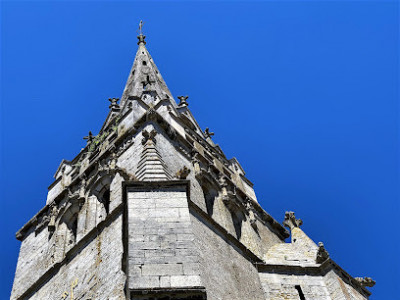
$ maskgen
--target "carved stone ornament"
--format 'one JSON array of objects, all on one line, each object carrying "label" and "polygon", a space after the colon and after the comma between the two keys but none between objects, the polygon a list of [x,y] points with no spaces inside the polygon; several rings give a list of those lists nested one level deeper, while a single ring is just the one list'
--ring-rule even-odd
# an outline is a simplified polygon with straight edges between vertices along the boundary
[{"label": "carved stone ornament", "polygon": [[216,134],[214,132],[210,132],[208,127],[207,127],[204,132],[204,133],[206,137],[206,138],[210,138]]},{"label": "carved stone ornament", "polygon": [[118,157],[134,143],[134,139],[133,136],[127,136],[123,141],[115,150],[116,156]]},{"label": "carved stone ornament", "polygon": [[87,140],[87,144],[89,144],[93,141],[94,137],[91,131],[90,130],[87,137],[86,135],[83,139]]},{"label": "carved stone ornament", "polygon": [[285,213],[285,218],[283,222],[283,225],[291,230],[293,230],[293,228],[299,228],[303,223],[304,222],[300,219],[296,219],[295,217],[295,213],[290,211]]},{"label": "carved stone ornament", "polygon": [[201,170],[200,161],[198,157],[199,157],[199,153],[195,151],[193,151],[191,157],[191,161],[193,165],[194,169],[194,173],[196,177],[200,176],[201,172]]},{"label": "carved stone ornament", "polygon": [[316,258],[316,262],[320,264],[327,260],[329,258],[329,254],[325,248],[323,243],[321,242],[319,242],[318,245],[318,250]]},{"label": "carved stone ornament", "polygon": [[142,139],[142,143],[143,145],[146,144],[147,141],[150,140],[155,144],[156,144],[156,140],[155,137],[157,133],[154,129],[150,132],[146,131],[148,130],[143,130],[142,134],[143,138]]},{"label": "carved stone ornament", "polygon": [[190,169],[185,166],[179,170],[176,174],[176,177],[179,179],[186,179],[190,172]]},{"label": "carved stone ornament", "polygon": [[257,228],[257,221],[254,212],[253,206],[250,199],[247,199],[246,204],[246,210],[248,214],[249,218],[250,225],[255,229]]},{"label": "carved stone ornament", "polygon": [[109,108],[113,110],[118,109],[120,108],[118,104],[119,98],[110,98],[108,100],[110,101],[110,105]]},{"label": "carved stone ornament", "polygon": [[221,187],[221,191],[220,194],[223,202],[226,206],[231,212],[235,212],[240,210],[240,205],[237,198],[235,193],[232,191],[228,189],[228,183],[225,177],[226,176],[220,176],[218,181]]},{"label": "carved stone ornament", "polygon": [[179,106],[188,106],[188,102],[186,100],[190,97],[186,96],[179,96],[177,97],[180,101],[178,105]]},{"label": "carved stone ornament", "polygon": [[146,120],[155,120],[157,116],[157,114],[153,106],[150,106],[146,113]]},{"label": "carved stone ornament", "polygon": [[48,225],[48,229],[50,233],[54,232],[56,223],[56,219],[58,214],[58,209],[56,205],[53,205],[50,210],[50,219]]},{"label": "carved stone ornament", "polygon": [[376,281],[375,281],[370,277],[356,277],[355,280],[357,280],[360,284],[361,286],[366,287],[373,287],[375,285]]}]

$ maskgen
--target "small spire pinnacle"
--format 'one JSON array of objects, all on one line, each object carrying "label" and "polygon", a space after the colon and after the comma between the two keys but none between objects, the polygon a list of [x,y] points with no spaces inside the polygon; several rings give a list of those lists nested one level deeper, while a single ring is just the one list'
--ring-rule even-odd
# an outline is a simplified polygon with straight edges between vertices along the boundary
[{"label": "small spire pinnacle", "polygon": [[139,24],[139,28],[138,31],[139,35],[137,37],[139,41],[138,42],[138,46],[141,43],[146,44],[145,39],[145,37],[147,36],[143,35],[142,29],[144,22],[141,20]]}]

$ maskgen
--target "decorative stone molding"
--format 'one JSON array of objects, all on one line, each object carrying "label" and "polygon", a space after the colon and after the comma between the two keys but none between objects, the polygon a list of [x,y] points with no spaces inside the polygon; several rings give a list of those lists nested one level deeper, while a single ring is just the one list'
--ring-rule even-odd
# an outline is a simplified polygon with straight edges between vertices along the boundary
[{"label": "decorative stone molding", "polygon": [[118,157],[126,150],[132,145],[134,144],[134,137],[130,135],[129,136],[125,138],[121,144],[117,147],[115,149],[115,153]]},{"label": "decorative stone molding", "polygon": [[316,263],[322,264],[320,263],[322,263],[328,259],[329,259],[329,254],[325,248],[323,243],[321,242],[319,242],[318,245],[318,251],[316,257]]},{"label": "decorative stone molding", "polygon": [[135,173],[138,180],[145,181],[170,180],[172,177],[168,171],[166,165],[156,147],[156,141],[155,137],[157,133],[153,128],[150,132],[144,129],[142,132],[142,144],[144,145],[140,159],[138,163],[136,172]]},{"label": "decorative stone molding", "polygon": [[150,106],[147,111],[146,114],[146,120],[148,121],[150,120],[155,121],[157,118],[157,113],[153,105],[150,105]]},{"label": "decorative stone molding", "polygon": [[376,280],[375,282],[371,277],[355,277],[355,280],[359,282],[361,286],[366,287],[372,287],[376,284]]},{"label": "decorative stone molding", "polygon": [[304,222],[300,219],[296,219],[295,217],[295,213],[291,211],[287,212],[285,212],[285,218],[283,222],[283,225],[291,230],[293,230],[293,228],[299,228],[303,223]]}]

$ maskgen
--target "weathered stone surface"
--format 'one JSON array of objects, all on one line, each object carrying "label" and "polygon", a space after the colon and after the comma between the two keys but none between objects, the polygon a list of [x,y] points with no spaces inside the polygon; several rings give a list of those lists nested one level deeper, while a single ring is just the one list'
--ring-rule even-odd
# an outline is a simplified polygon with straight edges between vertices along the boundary
[{"label": "weathered stone surface", "polygon": [[55,174],[55,182],[50,186],[45,207],[17,233],[17,238],[22,241],[11,299],[241,299],[367,299],[370,293],[365,288],[374,282],[367,278],[354,279],[332,261],[322,244],[318,246],[300,229],[301,222],[291,211],[286,214],[284,223],[290,230],[292,242],[286,243],[289,232],[259,206],[252,184],[245,176],[244,170],[236,159],[227,159],[219,146],[212,141],[213,132],[201,129],[188,108],[187,97],[180,97],[180,105],[176,104],[153,60],[145,47],[145,37],[140,30],[138,51],[120,102],[115,98],[110,99],[110,111],[99,133],[87,135],[87,146],[71,161],[63,160]]},{"label": "weathered stone surface", "polygon": [[129,288],[134,289],[141,289],[146,288],[150,281],[156,281],[155,277],[159,278],[157,286],[176,288],[201,286],[198,258],[198,252],[195,247],[188,205],[186,185],[176,185],[170,186],[166,185],[158,187],[150,183],[146,186],[128,187],[128,231],[129,235],[128,242],[129,254],[128,258],[129,270],[135,270],[129,274]]}]

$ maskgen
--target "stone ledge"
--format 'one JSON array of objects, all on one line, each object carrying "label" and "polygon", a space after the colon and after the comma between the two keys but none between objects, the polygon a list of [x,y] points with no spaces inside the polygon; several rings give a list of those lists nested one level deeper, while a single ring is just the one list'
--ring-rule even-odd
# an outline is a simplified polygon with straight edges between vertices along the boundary
[{"label": "stone ledge", "polygon": [[185,298],[183,299],[198,300],[203,300],[207,299],[206,291],[205,287],[189,287],[185,288],[165,288],[143,289],[131,289],[129,292],[130,295],[129,300],[141,300],[150,299],[153,297],[169,297],[169,299],[180,299]]},{"label": "stone ledge", "polygon": [[369,297],[372,293],[364,287],[356,280],[338,265],[330,258],[318,266],[304,266],[282,265],[274,264],[258,263],[254,263],[259,273],[263,273],[286,274],[294,275],[292,274],[305,275],[318,275],[322,276],[326,275],[329,271],[333,270],[336,274],[342,278],[342,280],[349,284],[364,296]]}]

